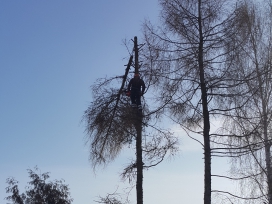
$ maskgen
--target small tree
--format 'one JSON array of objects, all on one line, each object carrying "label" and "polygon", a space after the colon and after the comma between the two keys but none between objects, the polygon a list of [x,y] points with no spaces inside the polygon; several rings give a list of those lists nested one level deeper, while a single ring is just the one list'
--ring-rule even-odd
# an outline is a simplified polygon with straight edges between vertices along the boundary
[{"label": "small tree", "polygon": [[99,200],[95,201],[96,203],[107,204],[130,204],[130,200],[129,202],[128,197],[124,200],[120,194],[115,191],[114,193],[109,193],[104,197],[99,196]]},{"label": "small tree", "polygon": [[71,204],[73,200],[70,196],[68,185],[64,184],[64,180],[57,180],[48,182],[47,179],[50,177],[48,172],[41,174],[37,173],[39,169],[35,166],[34,171],[28,168],[29,178],[32,180],[27,184],[31,185],[26,187],[25,193],[20,194],[18,187],[18,181],[13,178],[8,178],[6,182],[9,185],[6,188],[6,193],[10,193],[12,194],[4,199],[10,201],[14,204]]}]

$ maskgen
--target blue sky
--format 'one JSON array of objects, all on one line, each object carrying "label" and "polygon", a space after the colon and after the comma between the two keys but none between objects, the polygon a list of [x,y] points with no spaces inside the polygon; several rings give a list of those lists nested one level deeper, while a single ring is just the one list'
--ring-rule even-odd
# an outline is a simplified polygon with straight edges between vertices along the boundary
[{"label": "blue sky", "polygon": [[[130,40],[135,36],[141,37],[141,26],[145,18],[154,22],[158,21],[159,9],[157,0],[56,0],[29,0],[25,1],[13,0],[1,0],[0,5],[0,134],[1,139],[0,148],[0,203],[4,203],[6,178],[13,176],[18,180],[23,188],[28,180],[26,169],[38,166],[42,172],[51,172],[52,179],[58,179],[63,178],[70,187],[71,194],[74,199],[74,204],[89,204],[94,203],[98,196],[114,192],[118,186],[118,191],[122,192],[122,188],[127,187],[127,183],[120,182],[119,174],[128,162],[127,157],[131,153],[127,150],[123,152],[117,160],[105,169],[101,168],[95,175],[88,160],[88,149],[85,145],[84,125],[81,123],[82,115],[92,99],[90,87],[97,78],[123,74],[128,55],[126,48],[123,44],[124,39]],[[202,203],[203,198],[203,156],[201,148],[182,134],[177,127],[173,127],[181,138],[181,150],[178,156],[174,159],[166,161],[159,166],[144,173],[144,199],[146,203],[152,203],[163,204],[168,203],[175,204],[183,202],[194,204]],[[226,171],[225,164],[217,165],[216,171]],[[135,204],[135,190],[132,190],[130,200]]]}]

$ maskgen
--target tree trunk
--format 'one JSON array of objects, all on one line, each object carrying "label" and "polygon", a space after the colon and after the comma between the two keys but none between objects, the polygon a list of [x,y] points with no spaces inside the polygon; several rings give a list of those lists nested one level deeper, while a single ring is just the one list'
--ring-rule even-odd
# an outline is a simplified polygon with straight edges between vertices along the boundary
[{"label": "tree trunk", "polygon": [[268,137],[267,116],[264,116],[264,119],[266,119],[266,121],[264,121],[264,134],[265,152],[265,157],[266,163],[267,175],[268,192],[268,204],[272,204],[272,183],[271,160],[271,156],[270,149],[271,145],[269,140]]},{"label": "tree trunk", "polygon": [[[136,117],[135,126],[137,134],[136,143],[136,155],[137,175],[136,188],[137,200],[137,204],[143,204],[143,170],[142,151],[142,113],[138,110],[136,110],[135,113]],[[138,75],[139,71],[138,51],[138,47],[137,38],[135,35],[134,39],[134,43],[135,59],[135,74],[137,73]]]},{"label": "tree trunk", "polygon": [[207,91],[204,74],[203,53],[203,39],[202,26],[201,5],[202,1],[200,0],[198,2],[198,11],[199,17],[198,15],[199,33],[199,42],[198,59],[200,80],[202,105],[204,124],[203,130],[204,144],[204,197],[204,204],[211,204],[211,156],[210,141],[210,137],[209,133],[210,129],[209,112],[208,110]]},{"label": "tree trunk", "polygon": [[[271,159],[271,155],[270,151],[271,147],[271,143],[268,134],[268,116],[269,114],[267,109],[267,105],[268,101],[264,92],[263,83],[261,78],[261,74],[259,70],[258,62],[256,62],[256,67],[258,76],[259,88],[260,92],[260,96],[262,103],[261,121],[263,130],[264,138],[264,144],[266,168],[267,185],[268,200],[268,204],[272,204],[272,176]],[[254,52],[256,58],[256,49],[254,49]]]},{"label": "tree trunk", "polygon": [[137,157],[136,161],[137,167],[137,180],[136,184],[137,198],[137,204],[143,204],[143,169],[142,152],[142,119],[141,115],[138,115],[136,123],[137,138],[136,141],[136,153]]}]

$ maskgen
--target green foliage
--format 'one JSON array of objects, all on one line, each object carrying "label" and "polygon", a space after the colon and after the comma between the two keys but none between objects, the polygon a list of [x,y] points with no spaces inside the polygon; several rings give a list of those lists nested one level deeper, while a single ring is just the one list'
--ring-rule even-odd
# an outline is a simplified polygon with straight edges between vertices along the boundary
[{"label": "green foliage", "polygon": [[48,172],[41,174],[36,173],[40,170],[36,167],[33,169],[35,170],[27,169],[31,181],[27,183],[30,185],[25,188],[26,189],[25,193],[20,194],[18,187],[18,181],[13,178],[8,178],[7,181],[8,187],[6,187],[6,193],[10,193],[12,194],[4,199],[12,202],[12,204],[71,204],[73,200],[70,196],[68,185],[64,184],[64,180],[46,181],[50,177]]}]

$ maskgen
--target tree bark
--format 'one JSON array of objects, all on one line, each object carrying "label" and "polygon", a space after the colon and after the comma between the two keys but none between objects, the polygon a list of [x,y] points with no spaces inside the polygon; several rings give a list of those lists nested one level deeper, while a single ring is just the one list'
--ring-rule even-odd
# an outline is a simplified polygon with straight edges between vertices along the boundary
[{"label": "tree bark", "polygon": [[136,123],[136,130],[137,134],[136,145],[136,152],[137,156],[136,160],[137,168],[137,180],[136,184],[137,198],[137,204],[143,204],[143,169],[142,152],[142,119],[141,115],[138,115]]},{"label": "tree bark", "polygon": [[[137,175],[136,188],[137,200],[137,204],[143,204],[143,169],[142,150],[142,115],[140,111],[138,110],[135,111],[136,117],[135,126],[137,134],[136,143],[136,155]],[[139,72],[138,50],[138,48],[137,38],[135,35],[134,39],[134,43],[135,59],[135,74],[138,74]]]},{"label": "tree bark", "polygon": [[211,204],[211,157],[210,138],[209,132],[210,130],[209,111],[208,111],[207,90],[204,73],[203,52],[203,43],[204,43],[203,39],[202,26],[201,5],[202,1],[200,0],[198,2],[198,11],[199,39],[198,61],[199,67],[200,82],[201,88],[201,93],[202,105],[203,115],[204,125],[203,129],[204,145],[204,204]]},{"label": "tree bark", "polygon": [[254,45],[254,53],[256,61],[255,63],[256,65],[256,69],[258,77],[258,82],[259,86],[260,96],[262,106],[261,121],[263,129],[264,139],[264,144],[266,168],[266,173],[268,189],[268,204],[272,204],[272,177],[271,158],[271,153],[270,151],[271,147],[271,143],[268,134],[268,118],[269,112],[268,114],[267,106],[268,100],[266,96],[267,94],[264,93],[263,82],[262,83],[261,73],[259,69],[259,64],[257,61],[257,50],[255,44]]}]

